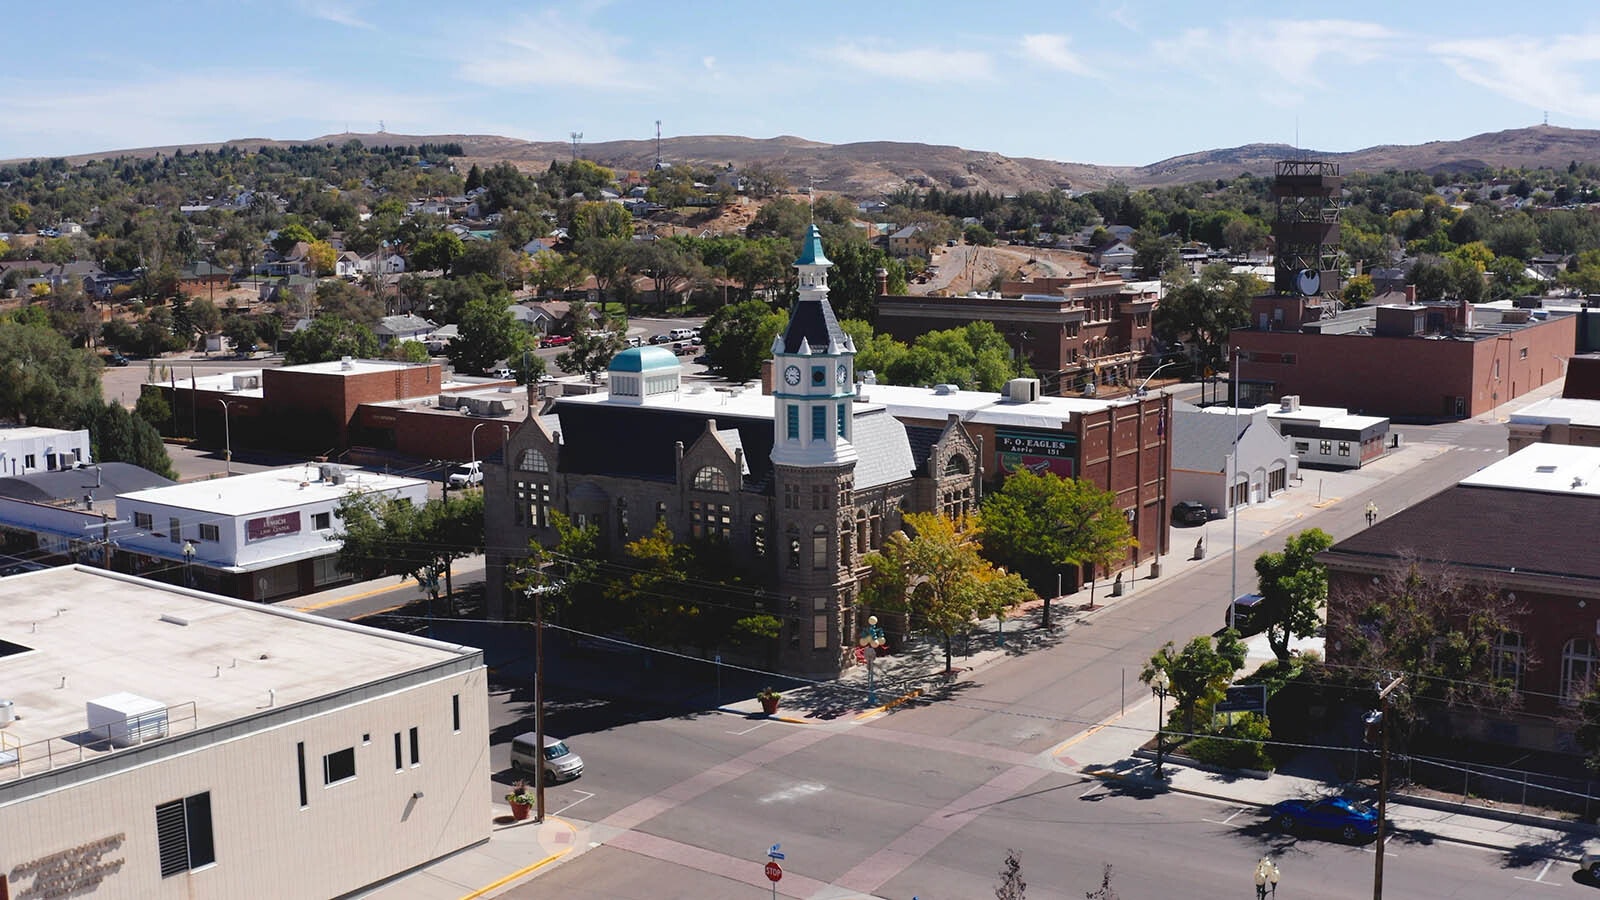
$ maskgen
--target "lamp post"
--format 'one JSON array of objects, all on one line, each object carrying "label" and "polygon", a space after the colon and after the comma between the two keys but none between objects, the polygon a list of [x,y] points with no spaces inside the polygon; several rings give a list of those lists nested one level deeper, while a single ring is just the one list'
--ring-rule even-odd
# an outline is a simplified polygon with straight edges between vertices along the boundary
[{"label": "lamp post", "polygon": [[525,588],[525,595],[533,600],[535,615],[535,662],[534,685],[535,719],[535,740],[538,762],[534,772],[535,795],[535,823],[543,822],[545,815],[544,718],[543,685],[543,654],[542,650],[544,629],[543,610],[543,594],[538,585]]},{"label": "lamp post", "polygon": [[1379,709],[1369,712],[1365,719],[1367,730],[1366,738],[1370,741],[1376,739],[1381,741],[1380,774],[1375,852],[1373,898],[1377,900],[1382,898],[1384,844],[1384,830],[1388,784],[1389,758],[1389,743],[1386,717],[1389,696],[1403,684],[1403,679],[1397,677],[1388,684],[1378,687]]},{"label": "lamp post", "polygon": [[183,545],[182,552],[184,559],[184,587],[193,587],[192,570],[192,563],[196,550],[192,542],[186,540]]},{"label": "lamp post", "polygon": [[1232,452],[1230,456],[1232,473],[1229,481],[1227,500],[1232,526],[1232,544],[1230,564],[1229,628],[1236,628],[1235,600],[1238,596],[1237,583],[1238,525],[1239,505],[1236,499],[1238,473],[1239,417],[1240,403],[1238,377],[1240,351],[1234,347],[1231,351],[1232,377],[1230,396],[1233,406],[1233,435]]},{"label": "lamp post", "polygon": [[227,475],[231,477],[231,429],[229,419],[229,407],[227,401],[221,398],[215,398],[222,406],[224,414],[225,438],[225,462]]},{"label": "lamp post", "polygon": [[1151,680],[1151,689],[1158,699],[1158,721],[1156,757],[1156,777],[1159,782],[1164,780],[1164,701],[1169,692],[1170,682],[1169,677],[1164,669],[1157,669]]},{"label": "lamp post", "polygon": [[882,629],[878,625],[877,615],[870,615],[867,620],[867,625],[859,639],[863,657],[866,663],[868,678],[868,706],[877,706],[874,666],[874,661],[879,652],[886,644]]},{"label": "lamp post", "polygon": [[1276,887],[1280,877],[1280,871],[1274,862],[1268,857],[1262,857],[1257,864],[1253,876],[1258,900],[1264,900],[1270,894],[1275,897]]},{"label": "lamp post", "polygon": [[477,430],[485,425],[490,423],[485,422],[481,422],[474,425],[469,436],[470,454],[470,458],[474,469],[477,461],[475,446],[475,439]]},{"label": "lamp post", "polygon": [[1141,396],[1145,393],[1146,387],[1151,380],[1162,370],[1170,366],[1177,364],[1177,361],[1170,361],[1160,365],[1154,370],[1150,374],[1135,390],[1135,394]]}]

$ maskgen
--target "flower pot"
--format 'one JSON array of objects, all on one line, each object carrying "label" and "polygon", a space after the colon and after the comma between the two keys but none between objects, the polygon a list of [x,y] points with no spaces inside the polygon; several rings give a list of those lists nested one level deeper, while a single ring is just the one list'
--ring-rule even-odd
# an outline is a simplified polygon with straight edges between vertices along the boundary
[{"label": "flower pot", "polygon": [[771,697],[763,697],[759,698],[763,711],[767,715],[773,715],[777,712],[780,698],[776,696]]},{"label": "flower pot", "polygon": [[534,804],[528,803],[522,803],[511,801],[510,806],[512,811],[513,819],[519,821],[525,820],[529,818]]}]

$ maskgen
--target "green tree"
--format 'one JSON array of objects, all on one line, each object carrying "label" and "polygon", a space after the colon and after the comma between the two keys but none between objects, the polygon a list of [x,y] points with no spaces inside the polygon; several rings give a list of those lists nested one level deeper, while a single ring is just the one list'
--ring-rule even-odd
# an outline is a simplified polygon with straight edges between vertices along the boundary
[{"label": "green tree", "polygon": [[1032,374],[1032,369],[1024,366],[1020,372],[1011,361],[1012,351],[1005,338],[987,321],[977,321],[957,328],[921,334],[906,354],[892,361],[882,380],[886,383],[902,385],[919,385],[951,383],[975,390],[999,391],[1007,380],[1020,374]]},{"label": "green tree", "polygon": [[[599,526],[592,522],[580,526],[559,510],[551,512],[551,524],[558,536],[554,547],[546,548],[535,539],[529,541],[529,555],[516,566],[513,577],[507,581],[514,595],[531,602],[531,591],[540,591],[546,620],[582,629],[603,623],[612,612],[607,606],[606,583],[600,571],[603,554],[599,544]],[[519,604],[521,618],[531,618],[534,613],[528,603]]]},{"label": "green tree", "polygon": [[329,316],[318,316],[305,328],[293,334],[284,353],[286,365],[294,365],[335,360],[346,356],[369,359],[376,357],[378,350],[376,337],[367,326],[337,317]]},{"label": "green tree", "polygon": [[591,305],[577,300],[570,306],[570,314],[576,324],[572,340],[556,358],[556,364],[563,372],[584,374],[591,381],[598,381],[598,373],[607,369],[613,357],[625,347],[625,321],[612,314],[604,314],[596,321],[590,315]]},{"label": "green tree", "polygon": [[138,337],[137,329],[126,319],[118,318],[111,318],[101,326],[101,343],[109,349],[116,351],[131,351],[137,343]]},{"label": "green tree", "polygon": [[1137,545],[1127,518],[1118,506],[1115,493],[1101,490],[1087,480],[1062,478],[1052,473],[1034,474],[1024,468],[1007,476],[999,490],[990,494],[982,506],[983,548],[987,557],[1024,575],[1037,592],[1050,593],[1062,567],[1087,567],[1092,577],[1094,569],[1106,570],[1125,560],[1129,549]]},{"label": "green tree", "polygon": [[998,615],[1034,596],[1023,579],[1016,574],[997,569],[979,554],[980,521],[966,517],[955,519],[935,513],[908,513],[903,519],[910,532],[895,532],[884,541],[880,550],[867,554],[863,563],[871,569],[861,595],[868,608],[905,614],[912,628],[939,636],[943,641],[947,672],[952,667],[952,636],[969,627],[975,620]]},{"label": "green tree", "polygon": [[[622,238],[595,238],[575,243],[575,254],[584,268],[594,276],[598,292],[602,301],[612,294],[613,287],[619,279],[632,278],[627,269],[629,240]],[[631,316],[632,293],[620,295],[624,302],[624,314]]]},{"label": "green tree", "polygon": [[427,363],[431,357],[425,344],[415,340],[394,340],[381,352],[381,358],[400,362],[415,363]]},{"label": "green tree", "polygon": [[758,376],[764,361],[770,358],[773,341],[787,324],[787,314],[773,311],[762,301],[753,300],[720,308],[705,323],[701,333],[712,368],[731,382],[746,382]]},{"label": "green tree", "polygon": [[1319,529],[1313,528],[1288,536],[1283,552],[1269,551],[1258,557],[1255,564],[1262,601],[1252,614],[1253,620],[1264,624],[1270,646],[1281,663],[1289,660],[1288,644],[1292,637],[1314,634],[1321,624],[1319,613],[1328,597],[1328,579],[1326,569],[1315,557],[1332,546],[1333,537]]},{"label": "green tree", "polygon": [[221,327],[222,318],[219,310],[209,299],[199,298],[188,302],[188,315],[191,326],[200,334],[207,335],[218,332]]},{"label": "green tree", "polygon": [[422,270],[441,270],[445,276],[449,275],[452,264],[465,250],[460,238],[452,232],[440,230],[425,235],[418,240],[412,251],[411,259],[413,267]]},{"label": "green tree", "polygon": [[8,211],[8,217],[20,229],[26,228],[30,223],[33,211],[29,204],[19,201],[10,204]]},{"label": "green tree", "polygon": [[[877,270],[881,268],[887,272],[887,290],[890,295],[904,295],[907,289],[906,269],[900,260],[892,259],[882,250],[862,242],[840,243],[825,244],[825,252],[833,265],[828,274],[830,303],[840,318],[858,319],[871,323],[875,321],[879,288]],[[791,262],[794,254],[791,249],[789,255]]]},{"label": "green tree", "polygon": [[[120,403],[92,401],[82,409],[80,426],[89,429],[93,458],[101,462],[127,462],[170,479],[178,478],[157,428],[143,416],[131,414]],[[154,414],[162,410],[151,408],[147,413]],[[159,393],[149,394],[159,399]]]},{"label": "green tree", "polygon": [[338,567],[366,581],[388,575],[413,579],[437,599],[439,582],[453,560],[483,552],[484,530],[482,491],[460,491],[442,500],[431,500],[421,506],[381,493],[358,493],[347,495],[336,510],[345,530],[342,536],[330,536],[330,540],[340,540]]},{"label": "green tree", "polygon": [[11,321],[0,321],[0,419],[19,424],[58,428],[80,428],[75,420],[79,411],[100,399],[101,360],[89,350],[72,348],[64,337],[50,328],[18,324]]},{"label": "green tree", "polygon": [[543,293],[565,294],[582,284],[587,277],[582,261],[577,255],[545,251],[533,256],[530,277],[533,284]]},{"label": "green tree", "polygon": [[902,360],[910,351],[910,347],[887,334],[875,334],[869,322],[857,319],[847,319],[841,322],[841,326],[852,339],[856,348],[855,369],[858,376],[870,371],[887,383],[888,372],[900,365]]},{"label": "green tree", "polygon": [[383,304],[372,295],[358,287],[340,279],[331,279],[320,282],[316,287],[314,296],[317,315],[335,317],[369,326],[376,325],[385,312]]},{"label": "green tree", "polygon": [[627,239],[633,236],[633,222],[631,214],[621,204],[609,202],[585,202],[578,205],[573,212],[572,219],[571,238],[576,244],[591,239],[616,238]]},{"label": "green tree", "polygon": [[1375,285],[1370,275],[1362,274],[1351,278],[1344,285],[1341,296],[1342,301],[1349,306],[1363,306],[1370,302],[1375,295]]},{"label": "green tree", "polygon": [[482,374],[501,360],[513,358],[520,354],[528,339],[527,331],[514,319],[508,306],[490,300],[473,300],[463,309],[458,327],[459,336],[448,344],[445,351],[446,355],[457,368],[465,372]]},{"label": "green tree", "polygon": [[222,324],[222,333],[233,347],[237,353],[248,355],[253,354],[258,347],[258,335],[256,324],[246,317],[239,315],[231,315],[224,318]]},{"label": "green tree", "polygon": [[1231,329],[1248,325],[1252,298],[1265,290],[1265,285],[1253,275],[1233,273],[1226,263],[1213,263],[1203,268],[1198,278],[1181,280],[1171,286],[1153,315],[1152,326],[1158,337],[1169,342],[1188,341],[1193,343],[1197,365],[1215,370],[1223,369],[1223,352]]},{"label": "green tree", "polygon": [[308,245],[316,240],[315,236],[307,227],[295,221],[278,230],[270,242],[273,250],[281,256],[287,255],[298,243],[307,243]]},{"label": "green tree", "polygon": [[1170,640],[1150,658],[1140,675],[1141,681],[1150,685],[1158,671],[1166,673],[1169,683],[1169,690],[1175,701],[1174,714],[1181,713],[1184,719],[1184,732],[1191,735],[1196,734],[1195,720],[1203,711],[1208,716],[1215,703],[1222,698],[1235,673],[1244,665],[1247,649],[1236,631],[1229,629],[1214,641],[1209,635],[1196,635],[1180,652]]},{"label": "green tree", "polygon": [[1146,279],[1160,279],[1169,271],[1177,268],[1181,265],[1177,238],[1170,236],[1164,236],[1151,229],[1141,228],[1134,233],[1130,242],[1134,250],[1133,267]]}]

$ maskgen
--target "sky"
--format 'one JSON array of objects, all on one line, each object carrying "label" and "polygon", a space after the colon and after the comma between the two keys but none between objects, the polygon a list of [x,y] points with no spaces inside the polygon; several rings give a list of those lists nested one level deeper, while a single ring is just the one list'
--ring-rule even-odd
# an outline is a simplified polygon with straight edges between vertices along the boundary
[{"label": "sky", "polygon": [[1143,166],[1179,154],[1253,143],[1284,143],[1324,152],[1452,139],[1537,124],[1600,129],[1600,4],[1550,0],[1520,14],[1477,0],[1350,0],[1336,5],[1106,0],[1098,3],[815,0],[809,3],[594,0],[446,3],[405,0],[190,0],[184,3],[78,0],[72,3],[21,3],[7,14],[8,62],[0,71],[0,160],[253,137],[299,140],[348,131],[411,134],[494,134],[539,141],[650,139],[659,119],[663,136],[722,134],[763,138],[789,134],[820,142],[913,141],[1070,162]]}]

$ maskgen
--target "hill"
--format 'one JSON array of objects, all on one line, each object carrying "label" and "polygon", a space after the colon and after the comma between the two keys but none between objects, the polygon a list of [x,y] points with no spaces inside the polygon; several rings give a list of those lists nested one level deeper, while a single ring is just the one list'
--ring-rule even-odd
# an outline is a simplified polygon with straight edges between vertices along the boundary
[{"label": "hill", "polygon": [[[944,145],[886,141],[828,144],[797,137],[752,138],[722,135],[663,138],[660,151],[665,162],[712,167],[764,164],[783,173],[796,188],[814,182],[819,189],[858,198],[877,197],[907,184],[1011,194],[1034,190],[1099,188],[1116,179],[1137,188],[1235,177],[1244,172],[1270,176],[1275,162],[1297,156],[1338,163],[1346,173],[1395,169],[1454,171],[1491,167],[1564,168],[1572,161],[1600,160],[1600,131],[1535,126],[1418,145],[1386,145],[1341,153],[1300,150],[1281,144],[1257,144],[1185,154],[1140,167],[1114,167],[1017,157]],[[368,146],[459,143],[466,153],[465,163],[491,164],[504,161],[529,169],[545,168],[553,160],[570,158],[574,148],[566,142],[538,142],[493,135],[416,135],[343,133],[296,141],[249,138],[222,143],[182,145],[184,152],[234,146],[244,149],[357,140]],[[578,151],[583,157],[621,171],[648,171],[656,161],[656,143],[651,140],[582,143]],[[176,152],[179,145],[76,155],[69,162],[120,156],[139,157]]]}]

